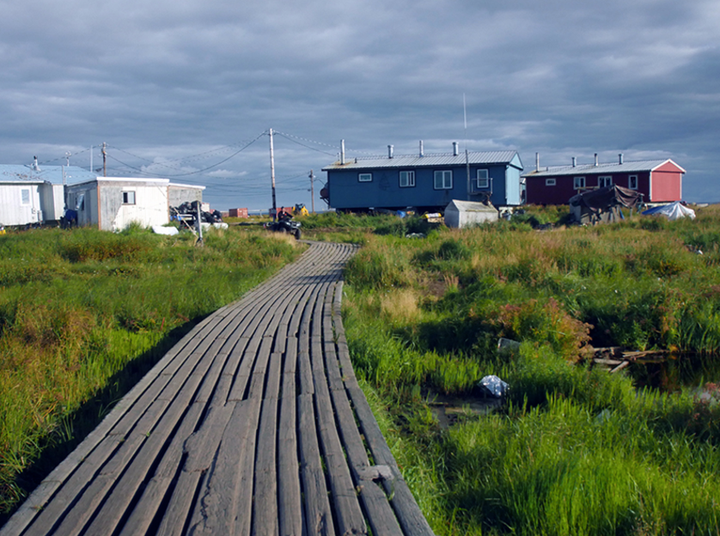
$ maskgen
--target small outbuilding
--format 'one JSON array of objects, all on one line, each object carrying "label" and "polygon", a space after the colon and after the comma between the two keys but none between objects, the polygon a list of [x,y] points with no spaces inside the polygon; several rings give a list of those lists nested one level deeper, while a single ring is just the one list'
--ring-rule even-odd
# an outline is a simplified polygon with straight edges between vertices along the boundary
[{"label": "small outbuilding", "polygon": [[169,207],[192,201],[201,201],[203,186],[184,185],[170,183],[169,179],[155,178],[131,178],[97,177],[90,181],[74,184],[67,187],[67,207],[77,211],[77,222],[79,226],[97,226],[100,230],[115,231],[124,229],[132,223],[136,223],[144,227],[161,226],[169,223]]},{"label": "small outbuilding", "polygon": [[444,221],[447,226],[453,228],[464,228],[488,222],[494,222],[498,220],[498,212],[496,208],[490,204],[475,202],[456,200],[452,200],[445,209],[444,214]]}]

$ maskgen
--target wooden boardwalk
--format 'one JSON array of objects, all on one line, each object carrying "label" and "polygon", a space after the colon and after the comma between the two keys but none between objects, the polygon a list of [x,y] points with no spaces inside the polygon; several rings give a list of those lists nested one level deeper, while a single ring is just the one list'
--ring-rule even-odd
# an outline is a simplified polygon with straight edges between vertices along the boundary
[{"label": "wooden boardwalk", "polygon": [[237,302],[223,308],[204,320],[167,353],[86,439],[49,475],[0,531],[0,535],[74,535],[205,534],[305,535],[326,534],[420,535],[433,534],[404,481],[355,378],[340,317],[342,267],[354,251],[353,246],[316,243],[293,264]]}]

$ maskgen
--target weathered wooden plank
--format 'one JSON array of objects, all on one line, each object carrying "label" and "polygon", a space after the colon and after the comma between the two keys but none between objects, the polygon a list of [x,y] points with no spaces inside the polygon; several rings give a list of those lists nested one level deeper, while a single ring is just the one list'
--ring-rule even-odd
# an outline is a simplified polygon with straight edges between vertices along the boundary
[{"label": "weathered wooden plank", "polygon": [[260,535],[275,535],[278,531],[277,472],[277,419],[282,359],[282,353],[271,353],[268,369],[266,388],[262,405],[257,443],[257,453],[254,474],[254,481],[255,495],[253,503],[253,534]]},{"label": "weathered wooden plank", "polygon": [[253,485],[253,474],[256,434],[261,404],[260,398],[246,400],[237,404],[227,425],[212,465],[212,469],[200,490],[194,506],[190,524],[190,531],[194,534],[250,534]]},{"label": "weathered wooden plank", "polygon": [[297,452],[298,445],[297,436],[295,367],[292,356],[296,355],[297,349],[292,347],[289,341],[285,359],[280,405],[278,436],[278,492],[279,532],[280,536],[292,536],[302,534],[302,511],[299,464]]},{"label": "weathered wooden plank", "polygon": [[344,390],[332,390],[331,395],[336,418],[341,439],[359,496],[368,523],[374,534],[401,535],[402,531],[388,500],[387,496],[377,483],[360,473],[370,465],[365,447],[354,417],[349,400]]},{"label": "weathered wooden plank", "polygon": [[387,465],[391,470],[394,478],[390,481],[383,479],[383,485],[387,493],[392,495],[391,504],[403,530],[406,534],[421,535],[432,535],[433,533],[405,482],[399,470],[390,450],[368,405],[363,392],[360,388],[350,387],[347,390],[350,396],[362,432],[370,449],[376,464]]},{"label": "weathered wooden plank", "polygon": [[319,445],[315,429],[315,418],[312,395],[298,395],[297,403],[298,407],[300,455],[302,485],[304,496],[305,528],[307,535],[331,535],[335,534],[331,510],[327,495],[327,488],[321,462]]},{"label": "weathered wooden plank", "polygon": [[174,435],[171,443],[165,452],[152,478],[148,483],[142,495],[122,529],[120,536],[132,536],[140,534],[146,534],[156,518],[162,515],[159,508],[171,490],[174,481],[180,470],[184,454],[183,446],[195,429],[204,411],[204,406],[196,403],[191,405],[178,431]]}]

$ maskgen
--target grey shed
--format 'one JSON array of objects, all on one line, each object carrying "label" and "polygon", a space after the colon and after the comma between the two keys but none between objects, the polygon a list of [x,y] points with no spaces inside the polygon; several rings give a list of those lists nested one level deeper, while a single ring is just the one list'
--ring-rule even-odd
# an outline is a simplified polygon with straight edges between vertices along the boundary
[{"label": "grey shed", "polygon": [[453,200],[445,207],[444,218],[445,223],[448,227],[455,228],[464,228],[488,222],[494,222],[498,220],[498,210],[491,204],[476,202]]}]

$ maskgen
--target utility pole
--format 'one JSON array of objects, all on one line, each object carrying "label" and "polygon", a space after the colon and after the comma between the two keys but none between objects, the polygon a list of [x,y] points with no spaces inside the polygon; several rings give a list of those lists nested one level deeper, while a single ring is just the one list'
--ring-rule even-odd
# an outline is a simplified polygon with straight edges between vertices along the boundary
[{"label": "utility pole", "polygon": [[277,214],[276,198],[275,177],[274,158],[273,135],[273,131],[271,127],[269,130],[270,162],[271,166],[271,172],[272,194],[272,220],[275,221]]},{"label": "utility pole", "polygon": [[314,200],[314,176],[313,171],[311,168],[309,176],[311,185],[311,190],[310,188],[311,194],[311,203],[312,211],[313,215],[315,213]]},{"label": "utility pole", "polygon": [[106,144],[104,141],[102,146],[103,164],[103,177],[107,177],[106,170],[106,159],[107,155],[106,148]]}]

